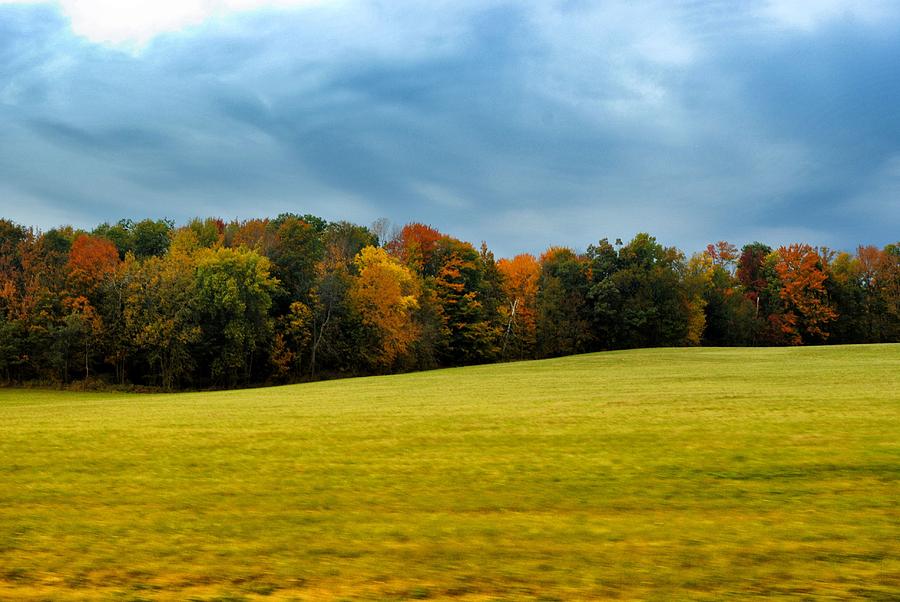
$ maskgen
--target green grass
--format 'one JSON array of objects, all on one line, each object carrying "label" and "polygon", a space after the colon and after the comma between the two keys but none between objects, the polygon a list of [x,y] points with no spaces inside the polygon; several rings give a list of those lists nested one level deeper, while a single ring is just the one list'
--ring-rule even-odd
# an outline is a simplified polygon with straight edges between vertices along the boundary
[{"label": "green grass", "polygon": [[645,350],[265,389],[170,395],[125,395],[0,389],[0,599],[223,600],[390,600],[397,599],[530,600],[786,598],[898,600],[900,588],[900,345],[822,348]]}]

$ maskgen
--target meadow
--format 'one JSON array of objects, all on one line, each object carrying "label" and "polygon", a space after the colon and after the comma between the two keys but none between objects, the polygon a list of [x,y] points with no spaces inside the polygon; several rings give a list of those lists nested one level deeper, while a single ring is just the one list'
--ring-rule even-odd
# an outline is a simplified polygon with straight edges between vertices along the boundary
[{"label": "meadow", "polygon": [[532,600],[787,598],[900,600],[900,345],[766,349],[662,349],[614,352],[545,360],[235,391],[151,395],[0,389],[0,600]]}]

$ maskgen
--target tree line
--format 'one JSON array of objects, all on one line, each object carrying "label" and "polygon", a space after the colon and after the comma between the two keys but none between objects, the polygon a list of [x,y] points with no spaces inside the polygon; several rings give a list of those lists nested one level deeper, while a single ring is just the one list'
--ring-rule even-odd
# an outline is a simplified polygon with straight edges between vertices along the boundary
[{"label": "tree line", "polygon": [[168,389],[247,386],[347,375],[377,374],[498,361],[551,357],[599,350],[688,345],[736,346],[882,342],[900,342],[900,244],[858,247],[853,254],[799,243],[774,249],[757,241],[740,248],[721,241],[690,257],[642,232],[626,243],[604,239],[582,252],[552,246],[539,257],[528,254],[497,260],[485,244],[478,247],[415,222],[391,231],[383,220],[370,227],[308,215],[283,214],[275,218],[225,222],[219,218],[195,219],[180,227],[165,219],[103,223],[90,232],[63,227],[42,232],[0,219],[0,377],[8,383],[25,382],[135,385]]}]

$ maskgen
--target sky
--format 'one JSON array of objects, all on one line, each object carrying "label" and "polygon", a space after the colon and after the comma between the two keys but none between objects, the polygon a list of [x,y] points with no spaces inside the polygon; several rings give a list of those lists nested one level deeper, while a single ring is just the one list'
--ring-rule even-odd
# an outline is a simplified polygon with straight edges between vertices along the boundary
[{"label": "sky", "polygon": [[857,245],[900,241],[900,2],[812,0],[609,2],[573,0],[268,0],[58,0],[0,0],[0,216],[43,229],[65,224],[86,228],[123,218],[262,217],[289,211],[366,224],[383,217],[397,224],[418,221],[477,244],[484,239],[499,257],[564,245],[580,250],[602,238],[626,240],[641,230],[690,253],[723,238],[739,245],[758,240],[774,246],[798,241],[852,251]]}]

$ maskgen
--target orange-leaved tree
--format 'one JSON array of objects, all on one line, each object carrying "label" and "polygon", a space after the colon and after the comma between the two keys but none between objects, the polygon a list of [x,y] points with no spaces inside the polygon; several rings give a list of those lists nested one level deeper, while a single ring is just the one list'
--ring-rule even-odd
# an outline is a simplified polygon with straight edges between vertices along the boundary
[{"label": "orange-leaved tree", "polygon": [[781,281],[780,297],[783,303],[784,311],[781,317],[781,328],[789,343],[797,345],[813,341],[823,341],[828,338],[827,324],[836,318],[837,314],[830,304],[825,287],[827,277],[822,260],[817,250],[808,244],[795,244],[779,247],[775,269]]},{"label": "orange-leaved tree", "polygon": [[431,226],[419,223],[409,223],[403,227],[398,237],[388,242],[385,247],[392,255],[413,269],[420,273],[426,272],[430,275],[435,275],[437,268],[432,261],[439,241],[446,236]]},{"label": "orange-leaved tree", "polygon": [[243,246],[264,254],[268,253],[269,248],[273,234],[270,230],[269,225],[269,219],[265,218],[263,219],[255,218],[242,221],[233,221],[226,226],[225,235],[228,246],[233,247],[238,247]]},{"label": "orange-leaved tree", "polygon": [[505,357],[525,358],[534,355],[536,343],[537,309],[537,298],[541,269],[540,264],[534,256],[526,253],[517,255],[511,259],[500,259],[496,264],[503,278],[502,289],[505,300],[505,304],[499,310],[506,326],[504,335],[502,352]]},{"label": "orange-leaved tree", "polygon": [[90,294],[94,293],[105,283],[112,279],[116,272],[120,262],[118,250],[113,243],[106,239],[85,234],[80,234],[74,239],[69,254],[67,266],[70,284],[74,286],[78,292]]}]

